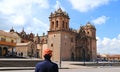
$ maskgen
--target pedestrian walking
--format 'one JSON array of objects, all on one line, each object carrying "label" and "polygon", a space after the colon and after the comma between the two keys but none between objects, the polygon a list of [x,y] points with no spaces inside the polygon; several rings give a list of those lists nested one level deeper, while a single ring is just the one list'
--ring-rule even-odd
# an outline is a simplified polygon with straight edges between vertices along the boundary
[{"label": "pedestrian walking", "polygon": [[37,63],[35,68],[35,72],[58,72],[58,65],[57,64],[52,62],[50,59],[52,56],[52,50],[51,50],[48,48],[44,50],[43,55],[45,59],[44,60],[44,61]]}]

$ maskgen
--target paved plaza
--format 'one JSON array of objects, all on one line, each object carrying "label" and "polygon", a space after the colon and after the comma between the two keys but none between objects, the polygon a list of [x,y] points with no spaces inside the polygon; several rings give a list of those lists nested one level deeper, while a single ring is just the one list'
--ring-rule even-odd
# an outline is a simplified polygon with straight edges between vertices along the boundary
[{"label": "paved plaza", "polygon": [[[59,72],[120,72],[120,67],[102,67],[100,68],[86,68],[72,69],[59,69]],[[1,72],[34,72],[34,70],[6,70],[8,71],[4,70],[6,71],[0,71]]]},{"label": "paved plaza", "polygon": [[[61,68],[60,67],[59,72],[120,72],[120,65],[119,61],[118,63],[104,62],[98,62],[100,63],[92,62],[85,62],[86,66],[84,66],[84,62],[80,62],[68,61],[62,61]],[[0,67],[0,72],[34,72],[35,67]],[[10,59],[13,60],[15,59]]]}]

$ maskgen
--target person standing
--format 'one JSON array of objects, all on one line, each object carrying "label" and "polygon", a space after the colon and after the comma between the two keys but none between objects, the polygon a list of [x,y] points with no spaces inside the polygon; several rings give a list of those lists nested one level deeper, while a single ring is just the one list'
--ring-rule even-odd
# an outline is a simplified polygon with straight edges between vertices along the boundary
[{"label": "person standing", "polygon": [[58,65],[55,63],[54,63],[50,60],[52,56],[52,50],[51,50],[48,48],[47,48],[43,51],[43,55],[45,59],[44,60],[44,61],[37,63],[35,68],[35,72],[58,72]]}]

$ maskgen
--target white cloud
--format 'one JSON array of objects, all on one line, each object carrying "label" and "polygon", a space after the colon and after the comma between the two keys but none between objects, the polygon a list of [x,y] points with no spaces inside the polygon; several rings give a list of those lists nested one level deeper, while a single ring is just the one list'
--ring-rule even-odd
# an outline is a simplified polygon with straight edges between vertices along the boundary
[{"label": "white cloud", "polygon": [[[39,7],[44,8],[49,8],[49,0],[32,0],[32,3],[40,5],[39,6]],[[30,0],[28,0],[28,1],[29,1]]]},{"label": "white cloud", "polygon": [[37,18],[33,18],[34,26],[30,27],[34,30],[31,31],[35,31],[36,29],[36,32],[42,31],[40,32],[44,33],[42,32],[47,32],[49,28],[49,27],[48,23],[46,23],[42,21]]},{"label": "white cloud", "polygon": [[[0,21],[1,19],[0,23],[2,27],[0,27],[1,28],[7,31],[9,31],[8,29],[12,28],[12,27],[19,32],[21,31],[24,26],[25,31],[29,33],[32,32],[41,34],[39,33],[43,32],[47,32],[45,31],[48,30],[47,23],[45,23],[49,21],[46,21],[46,20],[42,18],[43,20],[35,18],[36,17],[40,18],[45,16],[46,15],[47,15],[45,10],[48,10],[49,8],[49,0],[2,0],[2,1],[0,0]],[[43,13],[45,14],[42,14]]]},{"label": "white cloud", "polygon": [[103,5],[109,4],[108,3],[112,0],[69,0],[72,5],[73,8],[81,12],[88,12],[90,10],[94,9]]},{"label": "white cloud", "polygon": [[11,17],[10,21],[13,22],[14,25],[19,25],[17,26],[21,25],[24,25],[26,20],[24,16],[11,16]]},{"label": "white cloud", "polygon": [[105,24],[106,22],[106,21],[110,18],[106,16],[102,16],[100,17],[99,17],[95,19],[94,19],[91,21],[95,24]]},{"label": "white cloud", "polygon": [[34,24],[38,26],[38,25],[43,27],[43,28],[48,30],[48,26],[49,28],[48,24],[47,24],[36,18],[33,18],[33,20]]},{"label": "white cloud", "polygon": [[98,53],[103,54],[119,54],[120,50],[120,37],[119,39],[120,35],[118,35],[118,37],[112,39],[105,37],[102,39],[101,40],[98,36],[97,39],[97,45]]},{"label": "white cloud", "polygon": [[56,11],[59,7],[60,8],[64,11],[65,11],[65,9],[58,0],[57,0],[55,6],[54,4],[54,8]]},{"label": "white cloud", "polygon": [[[29,19],[31,18],[32,20],[32,11],[33,13],[32,9],[34,5],[36,5],[40,8],[38,9],[48,9],[49,7],[49,5],[48,0],[4,0],[0,1],[0,15],[4,15],[7,19],[7,21],[11,22],[9,24],[24,25],[26,24],[24,23],[28,20],[26,19]],[[20,18],[20,22],[19,20]]]},{"label": "white cloud", "polygon": [[[24,31],[27,33],[31,33],[31,32],[35,34],[36,35],[37,34],[42,35],[43,33],[47,34],[47,32],[49,28],[49,27],[48,23],[46,23],[35,17],[33,17],[33,19],[31,21],[32,23],[28,25],[27,24],[24,28]],[[20,32],[21,32],[23,27],[21,27],[21,30],[19,27],[17,31]]]},{"label": "white cloud", "polygon": [[120,39],[120,33],[118,36],[118,39]]},{"label": "white cloud", "polygon": [[31,1],[27,0],[4,0],[0,2],[0,12],[7,15],[13,14],[18,12],[18,10],[19,12],[21,8],[21,11],[25,9],[24,7],[29,6],[31,3]]},{"label": "white cloud", "polygon": [[[40,8],[49,8],[49,5],[48,0],[3,0],[1,1],[0,2],[0,12],[2,12],[4,14],[10,14],[15,13],[21,10],[21,11],[25,11],[23,10],[30,7],[32,7],[33,4],[37,4]],[[27,12],[29,12],[28,10]]]}]

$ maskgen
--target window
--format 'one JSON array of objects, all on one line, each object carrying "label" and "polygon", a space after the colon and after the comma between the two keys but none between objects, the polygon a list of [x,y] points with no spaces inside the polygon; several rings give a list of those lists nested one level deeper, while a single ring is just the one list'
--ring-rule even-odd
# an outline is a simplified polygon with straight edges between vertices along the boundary
[{"label": "window", "polygon": [[5,42],[7,40],[4,38],[0,38],[2,39],[0,40]]},{"label": "window", "polygon": [[52,42],[51,47],[53,47],[53,43]]},{"label": "window", "polygon": [[23,39],[21,42],[22,43],[24,43]]},{"label": "window", "polygon": [[63,20],[62,26],[64,29],[64,22]]},{"label": "window", "polygon": [[88,34],[90,33],[88,32],[87,32]]},{"label": "window", "polygon": [[11,40],[11,43],[15,42],[13,41],[15,40]]},{"label": "window", "polygon": [[67,21],[66,23],[66,29],[67,27]]},{"label": "window", "polygon": [[73,38],[71,38],[71,42],[73,42]]},{"label": "window", "polygon": [[56,27],[58,27],[58,21],[56,21]]},{"label": "window", "polygon": [[53,21],[51,27],[54,28],[54,23]]}]

